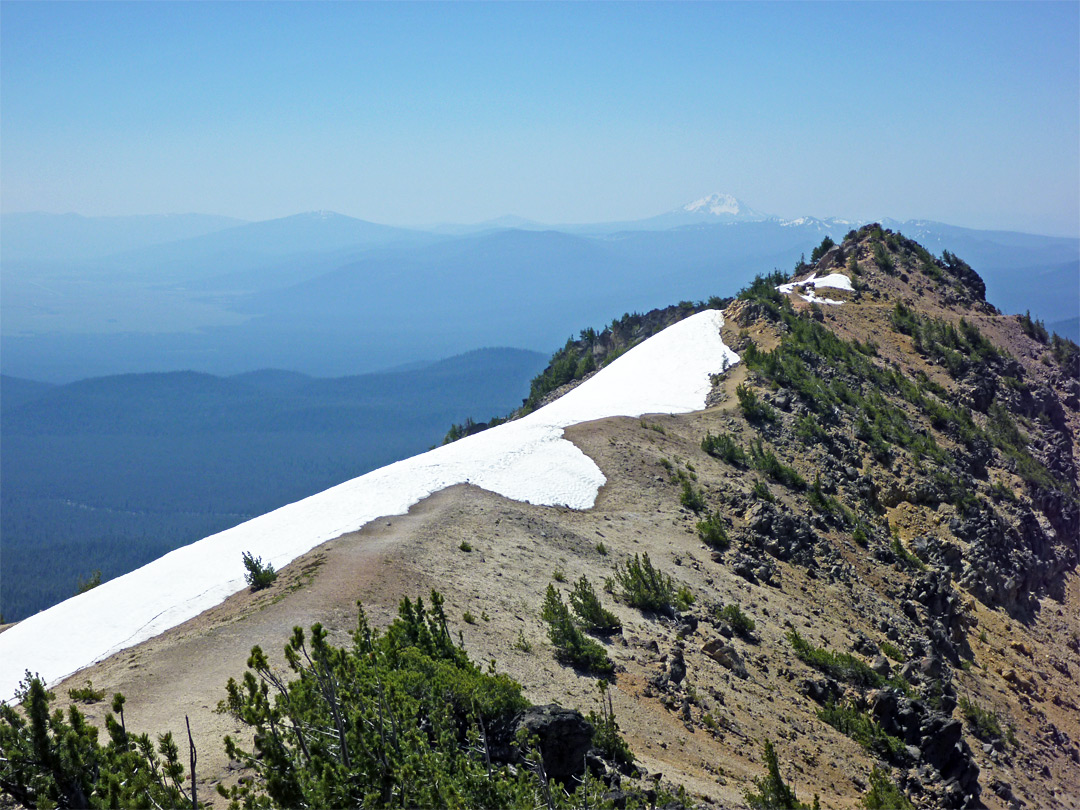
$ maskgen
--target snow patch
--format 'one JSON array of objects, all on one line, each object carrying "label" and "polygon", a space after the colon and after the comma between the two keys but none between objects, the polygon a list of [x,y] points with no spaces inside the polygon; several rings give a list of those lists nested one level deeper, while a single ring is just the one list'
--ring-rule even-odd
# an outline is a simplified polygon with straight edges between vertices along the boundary
[{"label": "snow patch", "polygon": [[401,514],[428,495],[455,484],[469,483],[513,499],[540,505],[590,509],[605,479],[595,462],[562,436],[565,426],[613,416],[637,416],[648,413],[683,413],[701,409],[711,386],[709,375],[740,360],[721,340],[722,314],[712,309],[683,320],[637,346],[560,399],[529,415],[377,470],[174,551],[145,566],[25,619],[0,635],[0,699],[10,700],[27,668],[51,684],[99,660],[177,626],[246,587],[241,556],[246,550],[279,568],[322,543],[358,529],[378,517]]},{"label": "snow patch", "polygon": [[820,288],[831,288],[849,291],[854,291],[849,277],[841,273],[834,273],[818,278],[816,271],[806,279],[779,285],[776,289],[781,293],[790,295],[797,292],[803,300],[813,303],[831,305],[841,305],[843,301],[816,296],[816,290]]}]

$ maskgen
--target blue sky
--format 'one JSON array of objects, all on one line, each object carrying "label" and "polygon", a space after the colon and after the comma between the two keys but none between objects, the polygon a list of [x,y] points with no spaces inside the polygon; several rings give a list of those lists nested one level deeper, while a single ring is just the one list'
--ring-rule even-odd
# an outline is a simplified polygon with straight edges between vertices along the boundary
[{"label": "blue sky", "polygon": [[733,193],[757,209],[783,216],[925,217],[957,224],[1077,236],[1080,222],[1080,3],[419,4],[303,3],[4,3],[0,8],[0,203],[4,212],[34,210],[102,215],[195,211],[261,219],[321,208],[395,225],[480,220],[512,213],[552,223],[649,217],[715,190]]}]

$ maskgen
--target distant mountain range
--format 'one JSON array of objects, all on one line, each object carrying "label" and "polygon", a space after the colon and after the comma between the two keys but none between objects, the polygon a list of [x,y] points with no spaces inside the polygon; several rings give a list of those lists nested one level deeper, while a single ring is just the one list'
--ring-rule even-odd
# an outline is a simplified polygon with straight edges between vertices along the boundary
[{"label": "distant mountain range", "polygon": [[[809,217],[787,220],[761,213],[729,194],[712,194],[661,215],[633,222],[547,225],[512,216],[473,226],[451,225],[414,230],[377,224],[329,212],[315,212],[252,224],[200,216],[108,218],[10,214],[0,219],[3,238],[0,343],[5,374],[59,382],[107,374],[190,369],[228,375],[270,365],[323,376],[362,373],[499,343],[550,352],[585,322],[599,326],[629,311],[650,309],[656,302],[730,294],[748,274],[788,268],[828,236],[837,241],[861,222]],[[1009,232],[972,230],[924,220],[882,223],[917,239],[937,253],[947,249],[968,261],[987,282],[989,300],[1007,312],[1030,312],[1048,323],[1067,323],[1080,313],[1080,240]],[[80,244],[84,260],[71,258]]]},{"label": "distant mountain range", "polygon": [[72,595],[78,581],[99,568],[105,577],[117,576],[179,546],[439,443],[453,423],[505,414],[522,403],[532,378],[547,364],[545,354],[513,349],[483,349],[408,370],[339,378],[317,378],[282,370],[259,370],[226,378],[194,372],[136,374],[94,378],[59,386],[8,376],[0,377],[0,534],[2,538],[0,613],[10,622]]}]

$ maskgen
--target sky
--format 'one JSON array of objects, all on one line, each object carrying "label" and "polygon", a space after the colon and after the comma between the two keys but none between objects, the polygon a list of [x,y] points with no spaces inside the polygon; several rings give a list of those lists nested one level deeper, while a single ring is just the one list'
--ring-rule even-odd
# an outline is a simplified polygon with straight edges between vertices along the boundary
[{"label": "sky", "polygon": [[926,218],[957,225],[1080,236],[1080,3],[292,3],[30,3],[0,2],[0,210],[108,215],[197,212],[263,220],[318,209],[399,225],[479,221],[510,214],[556,223],[626,220],[652,216],[715,191],[732,193],[757,210],[785,217]]}]

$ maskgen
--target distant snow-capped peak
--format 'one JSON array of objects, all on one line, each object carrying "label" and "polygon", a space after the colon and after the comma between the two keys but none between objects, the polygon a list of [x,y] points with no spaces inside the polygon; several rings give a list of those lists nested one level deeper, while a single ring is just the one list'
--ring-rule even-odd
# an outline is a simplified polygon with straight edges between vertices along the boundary
[{"label": "distant snow-capped peak", "polygon": [[707,213],[716,215],[725,214],[737,215],[744,212],[746,206],[731,194],[715,193],[685,205],[682,210],[693,213]]},{"label": "distant snow-capped peak", "polygon": [[717,192],[689,203],[679,209],[682,213],[698,216],[745,220],[750,219],[768,219],[766,215],[761,214],[730,194]]}]

